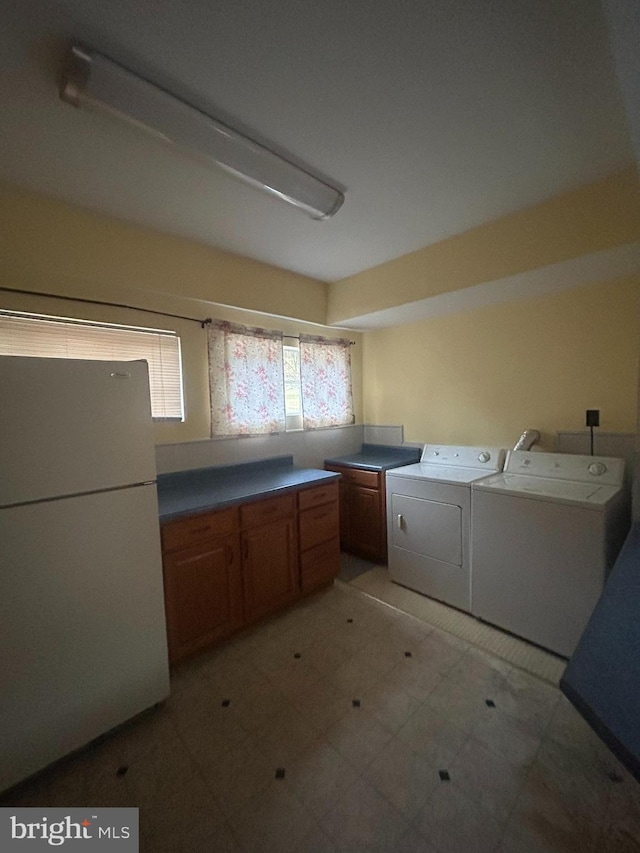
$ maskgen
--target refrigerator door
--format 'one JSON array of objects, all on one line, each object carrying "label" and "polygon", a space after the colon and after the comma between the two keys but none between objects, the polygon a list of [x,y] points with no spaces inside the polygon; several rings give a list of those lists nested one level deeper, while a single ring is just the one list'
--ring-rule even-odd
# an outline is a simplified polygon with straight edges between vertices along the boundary
[{"label": "refrigerator door", "polygon": [[0,507],[124,486],[134,483],[153,481],[156,475],[147,364],[143,361],[116,362],[0,356],[0,371]]},{"label": "refrigerator door", "polygon": [[169,681],[156,486],[147,485],[0,510],[0,733],[0,792],[165,698],[169,693]]}]

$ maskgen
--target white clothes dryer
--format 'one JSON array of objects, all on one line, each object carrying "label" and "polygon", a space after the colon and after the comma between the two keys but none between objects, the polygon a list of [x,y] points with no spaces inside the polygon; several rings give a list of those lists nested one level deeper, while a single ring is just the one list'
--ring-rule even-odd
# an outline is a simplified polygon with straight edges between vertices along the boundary
[{"label": "white clothes dryer", "polygon": [[470,550],[470,528],[471,482],[502,470],[506,450],[499,448],[425,445],[419,463],[388,470],[386,474],[386,491],[389,573],[392,581],[469,612],[471,605]]},{"label": "white clothes dryer", "polygon": [[623,486],[624,460],[601,457],[519,451],[509,451],[503,472],[472,484],[472,613],[478,617],[566,657],[571,655],[601,593],[608,573],[622,545],[629,526],[629,503]]}]

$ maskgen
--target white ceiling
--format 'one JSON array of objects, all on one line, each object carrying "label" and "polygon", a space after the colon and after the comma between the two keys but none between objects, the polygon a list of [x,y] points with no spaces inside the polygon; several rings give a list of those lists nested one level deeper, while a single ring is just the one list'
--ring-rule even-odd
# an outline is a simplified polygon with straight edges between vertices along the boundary
[{"label": "white ceiling", "polygon": [[[328,281],[334,281],[602,177],[634,161],[602,15],[596,0],[196,0],[0,0],[0,117],[0,179],[130,221],[177,234]],[[64,48],[74,42],[93,48],[212,114],[233,122],[346,188],[346,203],[332,220],[319,222],[105,114],[73,109],[58,98],[57,87]]]}]

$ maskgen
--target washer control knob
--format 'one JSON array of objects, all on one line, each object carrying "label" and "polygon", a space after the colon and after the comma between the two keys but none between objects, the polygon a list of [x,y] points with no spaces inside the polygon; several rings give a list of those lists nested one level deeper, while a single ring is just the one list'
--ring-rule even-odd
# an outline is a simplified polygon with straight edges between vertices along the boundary
[{"label": "washer control knob", "polygon": [[607,471],[606,465],[600,462],[593,462],[588,467],[588,472],[595,476],[599,476],[603,474]]},{"label": "washer control knob", "polygon": [[481,463],[485,463],[489,461],[491,457],[489,452],[484,451],[479,454],[478,459]]}]

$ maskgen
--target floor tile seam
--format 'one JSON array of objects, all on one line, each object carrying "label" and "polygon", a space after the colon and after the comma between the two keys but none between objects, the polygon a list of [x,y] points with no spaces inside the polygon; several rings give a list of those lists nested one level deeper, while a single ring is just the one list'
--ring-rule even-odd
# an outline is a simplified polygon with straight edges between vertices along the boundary
[{"label": "floor tile seam", "polygon": [[286,696],[280,685],[289,683],[295,686],[296,677],[300,678],[309,677],[315,680],[309,681],[308,686],[311,687],[322,679],[322,672],[308,662],[303,662],[302,659],[291,663],[281,670],[274,671],[266,674],[267,680],[273,685],[274,689]]},{"label": "floor tile seam", "polygon": [[[333,748],[340,753],[342,759],[350,765],[357,775],[347,786],[341,793],[341,798],[346,798],[352,788],[362,782],[368,782],[364,776],[364,771],[357,767],[352,763],[334,746]],[[318,818],[321,828],[333,844],[334,843],[338,844],[339,840],[334,838],[334,836],[325,829],[322,823],[328,814],[337,806],[334,802],[333,804],[326,808]]]},{"label": "floor tile seam", "polygon": [[379,756],[383,749],[387,746],[393,735],[387,738],[377,751],[376,754],[365,760],[356,762],[340,748],[340,745],[329,740],[330,745],[338,752],[343,760],[351,764],[359,775],[359,777],[362,777],[366,770]]},{"label": "floor tile seam", "polygon": [[[403,816],[408,825],[411,825],[414,819],[427,802],[435,793],[437,789],[437,784],[434,784],[433,789],[427,794],[425,794],[420,806],[412,817],[410,817],[399,809],[388,796],[385,791],[376,784],[376,780],[370,775],[367,772],[372,765],[377,759],[375,759],[362,771],[362,776],[367,783],[373,786],[380,795],[398,812]],[[411,750],[407,745],[406,749],[415,757],[419,758],[425,767],[432,767],[421,755]],[[438,770],[434,768],[434,778],[437,774]],[[386,746],[390,745],[387,742]]]},{"label": "floor tile seam", "polygon": [[[490,642],[485,642],[481,639],[476,639],[470,644],[475,647],[492,656],[504,662],[515,669],[531,677],[535,678],[545,685],[549,685],[554,687],[558,686],[557,679],[543,676],[540,672],[535,672],[531,669],[525,667],[512,655],[502,653]],[[515,640],[519,638],[511,638]]]},{"label": "floor tile seam", "polygon": [[506,817],[500,818],[496,815],[494,811],[482,803],[482,802],[469,794],[468,790],[461,788],[458,784],[452,783],[458,793],[463,795],[468,800],[474,803],[475,806],[479,808],[489,816],[499,828],[499,835],[498,840],[493,850],[498,851],[506,833],[509,819],[513,808],[513,803]]},{"label": "floor tile seam", "polygon": [[382,599],[376,597],[376,596],[350,584],[346,584],[338,580],[339,585],[348,588],[349,592],[364,599],[369,600],[385,607],[393,611],[400,616],[405,616],[428,626],[432,631],[436,628],[425,619],[408,612],[400,607]]},{"label": "floor tile seam", "polygon": [[[270,758],[272,753],[272,748],[266,745],[274,743],[264,736],[263,732],[266,727],[268,732],[273,733],[272,727],[268,723],[265,726],[261,726],[250,735],[248,745],[252,745],[266,758]],[[296,722],[295,726],[290,726],[285,723],[284,727],[278,734],[278,741],[286,737],[291,744],[303,732],[313,733],[306,724],[301,713],[298,710],[297,713],[300,718],[300,723]],[[298,751],[304,751],[304,746],[303,748]]]},{"label": "floor tile seam", "polygon": [[[220,804],[220,798],[218,794],[212,786],[208,775],[200,764],[191,748],[178,731],[178,736],[182,742],[190,759],[190,763],[195,767],[196,774],[204,784],[209,793],[212,797],[222,815],[226,815],[225,811]],[[243,747],[251,740],[251,733],[247,733],[246,737],[241,741],[237,743],[229,745],[221,750],[218,757],[220,757],[228,755],[238,748]],[[265,786],[269,783],[265,780]]]},{"label": "floor tile seam", "polygon": [[[539,673],[534,673],[530,670],[523,667],[515,660],[500,653],[491,642],[492,638],[489,634],[486,640],[476,636],[470,639],[467,637],[461,637],[460,634],[453,633],[447,626],[438,624],[437,614],[433,614],[437,617],[432,621],[413,613],[409,613],[409,615],[430,625],[433,629],[437,629],[480,648],[492,655],[521,670],[538,678],[545,683],[552,683],[555,687],[557,683],[556,679],[546,678]],[[477,619],[478,625],[469,626],[469,633],[471,633],[471,628],[481,629],[486,627],[487,631],[492,631],[499,630],[492,626],[486,625]],[[375,599],[375,596],[363,590],[359,589],[361,593]],[[522,643],[526,642],[514,636],[512,640]],[[404,613],[401,607],[394,605],[388,605],[394,607]],[[459,614],[464,617],[467,614]]]},{"label": "floor tile seam", "polygon": [[220,804],[219,797],[211,788],[208,778],[195,758],[189,746],[184,740],[179,731],[175,728],[175,734],[182,744],[183,748],[187,755],[194,774],[200,781],[211,797],[216,807],[222,822],[226,822],[226,816],[224,811]]},{"label": "floor tile seam", "polygon": [[[357,722],[357,715],[358,715],[364,718],[364,722],[371,721],[380,725],[392,738],[394,734],[387,724],[377,719],[375,712],[365,705],[364,707],[361,705],[356,707],[352,706],[344,717],[351,713]],[[361,700],[357,696],[353,698],[361,702]]]},{"label": "floor tile seam", "polygon": [[[375,784],[373,780],[366,775],[366,768],[359,773],[357,778],[352,781],[342,793],[341,797],[346,797],[351,789],[360,784],[366,785],[374,790],[377,795],[381,797],[389,808],[394,812],[396,817],[405,825],[405,829],[401,837],[407,832],[410,826],[410,821],[386,795]],[[325,834],[329,837],[331,841],[337,844],[341,844],[340,838],[336,838],[325,831]],[[335,804],[325,811],[322,817],[323,820],[331,810],[335,808]],[[373,851],[377,849],[368,844],[365,850]],[[350,853],[358,853],[358,851],[350,851]],[[370,762],[367,766],[369,768]]]},{"label": "floor tile seam", "polygon": [[566,747],[549,736],[546,736],[539,746],[542,750],[550,739],[555,745],[565,749],[569,752],[572,760],[576,766],[572,767],[571,769],[559,768],[564,775],[575,776],[577,771],[588,776],[596,772],[599,778],[592,783],[606,787],[607,803],[611,802],[615,790],[613,781],[605,770],[600,771],[593,763],[585,758],[578,752]]},{"label": "floor tile seam", "polygon": [[283,752],[278,744],[271,746],[261,738],[254,739],[254,744],[256,752],[266,761],[270,762],[272,766],[272,774],[275,779],[275,771],[280,768],[284,768],[286,773],[287,763],[294,761],[304,754],[313,741],[315,732],[309,731],[309,740],[303,740],[296,746],[291,746],[294,742],[294,736],[284,741],[287,745]]},{"label": "floor tile seam", "polygon": [[233,807],[227,808],[220,805],[220,797],[211,788],[209,784],[208,787],[217,804],[225,822],[232,830],[232,821],[247,805],[250,800],[266,791],[270,784],[273,777],[270,776],[262,782],[248,794],[237,801]]},{"label": "floor tile seam", "polygon": [[[334,800],[316,812],[309,808],[309,807],[297,792],[293,783],[288,783],[288,789],[291,794],[300,804],[305,810],[307,814],[311,815],[318,824],[319,828],[328,836],[321,823],[328,814],[335,809],[338,801]],[[344,797],[349,789],[354,784],[362,778],[363,774],[358,771],[351,763],[349,766],[356,774],[354,778],[340,794],[339,797]],[[346,762],[348,761],[343,755],[339,756]]]},{"label": "floor tile seam", "polygon": [[344,674],[335,678],[329,675],[328,680],[333,687],[341,693],[346,695],[353,699],[359,699],[366,693],[373,688],[381,684],[382,680],[368,673],[362,674],[353,674],[347,679],[344,678]]},{"label": "floor tile seam", "polygon": [[[507,718],[507,722],[514,726],[516,738],[520,736],[517,730],[518,724],[526,728],[529,724],[527,720],[520,717],[507,709],[497,706],[498,713]],[[542,743],[546,736],[545,733],[550,723],[549,719],[544,724],[542,732],[538,734],[531,727],[524,732],[524,736],[538,741],[538,747],[536,747],[536,755]]]},{"label": "floor tile seam", "polygon": [[[424,704],[415,699],[418,704],[409,714],[402,724],[393,731],[393,739],[398,735],[399,731],[403,728],[415,717],[419,710]],[[415,698],[409,695],[411,694],[405,694],[410,698]]]},{"label": "floor tile seam", "polygon": [[[432,847],[435,853],[450,853],[450,851],[445,851],[421,830],[419,825],[421,818],[423,809],[436,795],[440,788],[436,787],[427,798],[410,823],[411,828],[420,836],[424,838]],[[466,791],[461,790],[459,786],[455,786],[455,790],[461,795],[463,799],[468,800],[472,802],[490,817],[499,825],[498,821],[492,813],[483,805],[468,795]],[[499,838],[491,853],[497,853],[503,840],[507,826],[506,821],[500,828]],[[471,853],[473,852],[464,850],[458,853]],[[441,784],[453,784],[448,781]]]},{"label": "floor tile seam", "polygon": [[[406,835],[411,827],[413,818],[402,811],[389,797],[384,791],[376,785],[375,779],[366,775],[366,771],[365,769],[361,775],[361,780],[373,788],[376,792],[404,823],[406,828],[402,835]],[[427,797],[426,797],[421,806],[425,804]],[[370,763],[367,768],[371,766]]]},{"label": "floor tile seam", "polygon": [[366,667],[367,671],[372,674],[373,680],[377,682],[381,682],[384,681],[402,660],[398,655],[398,661],[389,661],[385,664],[380,666],[376,664],[371,664],[366,657],[364,659],[360,658],[360,660],[356,654],[356,659],[354,662],[358,663],[362,662],[363,667]]},{"label": "floor tile seam", "polygon": [[[470,738],[471,734],[460,728],[447,720],[445,720],[446,724],[452,726],[459,734],[464,735],[458,747],[453,749],[450,757],[447,762],[450,766],[454,763]],[[400,739],[401,741],[408,750],[418,757],[423,759],[422,753],[417,751],[401,738]],[[438,768],[438,770],[446,770],[449,768]],[[399,731],[395,734],[400,735]]]},{"label": "floor tile seam", "polygon": [[[542,743],[542,737],[531,737],[531,739],[538,742],[531,757],[522,762],[515,764],[511,761],[507,753],[499,750],[482,740],[476,733],[482,721],[478,720],[470,732],[470,737],[474,738],[478,745],[484,748],[495,757],[503,760],[512,766],[525,766],[528,768],[533,765]],[[516,732],[514,737],[518,738],[519,734]]]},{"label": "floor tile seam", "polygon": [[[234,712],[232,718],[234,723],[244,735],[241,739],[235,742],[229,741],[221,747],[221,755],[239,746],[247,740],[253,734],[252,730],[248,729],[242,724],[241,719]],[[173,726],[186,748],[191,750],[191,746],[185,735],[182,731],[182,727],[178,726],[174,719]],[[227,696],[233,703],[233,692],[230,691]],[[274,714],[278,712],[276,710]]]},{"label": "floor tile seam", "polygon": [[[283,781],[284,785],[284,789],[294,802],[298,811],[302,811],[305,815],[308,821],[313,824],[312,830],[303,837],[306,838],[318,832],[322,833],[323,835],[327,836],[322,827],[319,819],[306,805],[295,792],[290,784],[287,786],[286,772]],[[302,847],[299,853],[305,853]],[[247,853],[254,853],[254,851],[247,851]],[[292,852],[292,848],[286,848]]]},{"label": "floor tile seam", "polygon": [[[452,785],[461,793],[466,797],[482,807],[485,811],[489,812],[495,821],[501,825],[503,832],[505,830],[523,790],[527,778],[528,778],[532,765],[528,765],[524,770],[523,776],[517,788],[517,791],[509,808],[507,814],[504,818],[500,818],[487,807],[478,799],[465,788],[461,787],[453,775],[451,781]],[[460,756],[467,743],[474,737],[470,734],[468,739],[462,746],[452,764],[452,767]]]},{"label": "floor tile seam", "polygon": [[[542,737],[534,756],[529,765],[522,783],[519,790],[518,795],[514,802],[510,811],[507,826],[508,827],[525,794],[525,786],[534,773],[538,756],[543,746],[544,737]],[[554,822],[550,818],[549,819],[553,824]],[[563,806],[563,813],[565,810]]]}]

